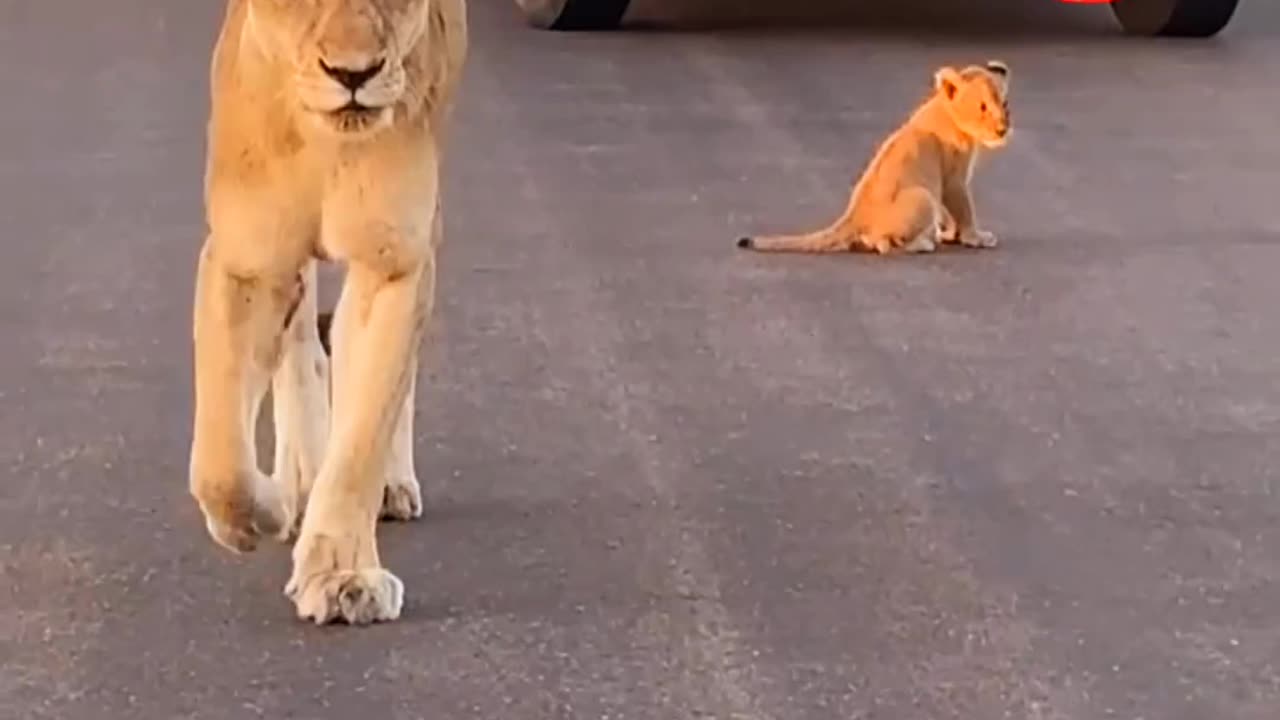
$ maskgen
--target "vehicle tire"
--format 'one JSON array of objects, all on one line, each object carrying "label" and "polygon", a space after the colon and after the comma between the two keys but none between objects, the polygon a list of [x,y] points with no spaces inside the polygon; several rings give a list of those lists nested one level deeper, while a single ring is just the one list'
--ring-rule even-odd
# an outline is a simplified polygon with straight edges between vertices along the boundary
[{"label": "vehicle tire", "polygon": [[1127,32],[1138,35],[1206,38],[1215,35],[1227,25],[1238,4],[1238,0],[1111,0],[1111,8],[1122,26]]},{"label": "vehicle tire", "polygon": [[540,29],[571,31],[611,30],[619,27],[630,0],[515,0],[531,25]]}]

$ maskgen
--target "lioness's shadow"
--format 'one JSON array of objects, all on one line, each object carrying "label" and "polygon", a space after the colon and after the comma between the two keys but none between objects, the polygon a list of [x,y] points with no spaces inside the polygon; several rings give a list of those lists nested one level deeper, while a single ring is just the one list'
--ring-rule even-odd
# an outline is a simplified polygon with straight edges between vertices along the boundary
[{"label": "lioness's shadow", "polygon": [[423,517],[411,524],[385,523],[380,528],[384,559],[409,587],[401,622],[432,624],[450,620],[474,621],[487,618],[562,619],[568,623],[578,616],[628,608],[639,611],[665,591],[653,584],[651,569],[664,566],[664,559],[653,554],[658,547],[646,533],[653,523],[643,515],[654,510],[618,497],[602,497],[589,501],[518,498],[457,500],[426,498]]}]

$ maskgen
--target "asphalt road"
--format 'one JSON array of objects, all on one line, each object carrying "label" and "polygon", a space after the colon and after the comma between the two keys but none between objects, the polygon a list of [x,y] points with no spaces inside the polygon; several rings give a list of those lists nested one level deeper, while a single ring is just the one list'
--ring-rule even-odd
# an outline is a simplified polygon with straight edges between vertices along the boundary
[{"label": "asphalt road", "polygon": [[[404,620],[368,629],[315,628],[296,621],[282,591],[289,556],[279,545],[236,559],[213,546],[185,489],[190,403],[190,293],[198,242],[207,62],[221,3],[43,1],[0,5],[0,210],[6,243],[0,273],[0,720],[279,718],[897,720],[1273,720],[1280,696],[1280,332],[1277,323],[1280,6],[1247,0],[1232,28],[1214,42],[1171,43],[1120,38],[1105,9],[987,0],[979,24],[929,14],[908,0],[820,27],[798,23],[571,36],[525,31],[508,1],[472,2],[473,49],[450,153],[442,303],[420,385],[417,451],[429,506],[420,524],[383,527],[382,555],[409,587]],[[738,234],[818,225],[843,206],[850,181],[880,139],[924,92],[938,63],[1004,58],[1014,68],[1015,141],[978,171],[979,213],[1004,242],[998,250],[906,258],[761,256],[733,249]]]}]

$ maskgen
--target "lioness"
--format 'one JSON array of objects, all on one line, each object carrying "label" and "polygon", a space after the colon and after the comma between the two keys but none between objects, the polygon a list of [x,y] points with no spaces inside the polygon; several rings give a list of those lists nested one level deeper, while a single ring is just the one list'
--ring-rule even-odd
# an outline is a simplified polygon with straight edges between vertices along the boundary
[{"label": "lioness", "polygon": [[[194,305],[195,408],[189,483],[214,540],[236,552],[254,549],[259,536],[297,537],[287,592],[300,618],[358,624],[396,619],[402,611],[403,584],[380,564],[375,535],[379,513],[408,519],[421,513],[420,491],[412,463],[412,398],[419,340],[433,309],[436,260],[442,224],[438,192],[442,129],[467,53],[466,0],[229,0],[211,63],[211,99],[205,191],[208,234],[199,258]],[[332,378],[317,332],[316,259],[341,260],[348,269],[333,323]],[[252,432],[268,384],[273,391],[277,451],[274,480],[259,470]]]},{"label": "lioness", "polygon": [[982,66],[970,66],[960,70],[947,66],[936,70],[933,93],[914,112],[905,123],[882,144],[853,189],[845,213],[827,228],[807,234],[739,238],[738,247],[773,252],[841,252],[870,249],[882,254],[898,251],[913,253],[934,251],[939,242],[957,242],[972,247],[993,247],[998,243],[994,235],[978,228],[970,188],[974,164],[980,148],[997,148],[1005,145],[1011,128],[1008,101],[1010,73],[1007,64],[993,60]]}]

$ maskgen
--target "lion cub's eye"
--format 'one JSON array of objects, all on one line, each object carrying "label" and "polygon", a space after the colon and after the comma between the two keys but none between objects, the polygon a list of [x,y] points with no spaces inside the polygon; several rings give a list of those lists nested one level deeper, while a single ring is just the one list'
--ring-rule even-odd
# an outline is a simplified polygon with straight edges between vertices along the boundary
[{"label": "lion cub's eye", "polygon": [[980,108],[981,112],[987,112],[988,108],[988,107],[986,102],[982,102]]}]

